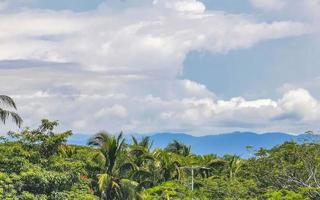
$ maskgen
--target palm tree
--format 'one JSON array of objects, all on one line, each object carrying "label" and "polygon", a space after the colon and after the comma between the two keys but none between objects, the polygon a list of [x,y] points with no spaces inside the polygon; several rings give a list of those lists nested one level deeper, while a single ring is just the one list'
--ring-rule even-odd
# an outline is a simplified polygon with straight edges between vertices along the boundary
[{"label": "palm tree", "polygon": [[243,163],[241,159],[237,156],[232,156],[230,161],[229,162],[229,177],[230,179],[235,178],[237,174],[242,166]]},{"label": "palm tree", "polygon": [[153,186],[154,181],[153,180],[153,176],[152,171],[154,168],[152,167],[153,161],[154,163],[155,158],[151,153],[150,151],[152,146],[152,142],[149,137],[145,137],[138,141],[138,139],[133,136],[132,137],[132,143],[129,147],[130,162],[133,170],[131,176],[132,180],[133,180],[139,183],[139,185],[138,189],[148,188],[149,187]]},{"label": "palm tree", "polygon": [[163,181],[175,180],[179,180],[181,176],[180,167],[181,164],[180,163],[171,152],[167,152],[158,149],[153,152],[153,155],[156,159],[154,163],[154,170],[156,175],[156,179]]},{"label": "palm tree", "polygon": [[150,139],[150,137],[145,137],[140,140],[142,141],[138,141],[133,135],[132,138],[132,143],[130,146],[130,151],[129,151],[131,158],[138,168],[143,166],[143,165],[149,161],[153,161],[153,157],[150,153],[151,148],[152,146],[152,142]]},{"label": "palm tree", "polygon": [[[16,105],[12,98],[8,96],[4,95],[0,95],[0,120],[5,124],[7,119],[10,117],[11,117],[15,124],[19,127],[21,127],[23,121],[21,117],[15,112],[6,109],[10,108],[16,110]],[[4,107],[1,107],[2,106]]]},{"label": "palm tree", "polygon": [[132,137],[133,144],[131,145],[138,146],[139,146],[149,151],[150,151],[151,147],[152,147],[153,143],[150,138],[149,136],[145,137],[143,137],[139,143],[138,139],[133,136]]},{"label": "palm tree", "polygon": [[176,140],[173,140],[172,142],[168,144],[168,145],[165,149],[165,151],[175,153],[179,155],[185,156],[189,156],[191,153],[191,146],[188,146],[184,144],[183,143]]},{"label": "palm tree", "polygon": [[176,158],[178,155],[158,149],[157,149],[152,152],[148,151],[150,145],[141,145],[144,144],[152,144],[144,141],[150,140],[143,138],[140,142],[135,141],[130,147],[129,156],[130,154],[131,165],[133,170],[132,171],[131,179],[139,183],[137,189],[141,190],[152,187],[166,181],[175,180],[180,180],[180,163]]},{"label": "palm tree", "polygon": [[110,200],[135,199],[139,198],[135,190],[138,185],[139,184],[122,176],[121,171],[125,168],[131,167],[128,163],[122,162],[121,157],[124,150],[124,145],[125,139],[123,139],[123,135],[121,132],[117,137],[109,134],[105,132],[100,132],[90,139],[89,144],[90,145],[98,147],[98,154],[96,155],[96,159],[101,165],[102,169],[102,173],[98,175],[99,190],[101,191],[101,199]]}]

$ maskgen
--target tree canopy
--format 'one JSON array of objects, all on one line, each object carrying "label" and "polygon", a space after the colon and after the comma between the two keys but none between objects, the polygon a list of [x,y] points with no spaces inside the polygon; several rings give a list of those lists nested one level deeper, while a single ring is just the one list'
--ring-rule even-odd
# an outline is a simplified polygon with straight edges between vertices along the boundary
[{"label": "tree canopy", "polygon": [[248,159],[244,159],[236,155],[227,155],[220,157],[213,154],[209,155],[196,155],[191,153],[191,147],[178,141],[172,141],[166,148],[162,149],[152,147],[152,141],[147,137],[140,139],[133,137],[132,142],[128,142],[122,134],[110,134],[106,132],[99,132],[90,139],[87,146],[67,145],[67,138],[73,134],[70,130],[59,132],[55,129],[60,123],[44,119],[36,129],[25,128],[17,132],[10,132],[0,144],[0,198],[16,200],[50,200],[79,199],[92,200],[96,199],[115,200],[129,199],[136,200],[144,199],[149,200],[157,199],[161,200],[192,199],[207,200],[205,199],[242,200],[252,199],[261,200],[315,200],[320,199],[320,171],[320,145],[315,141],[306,141],[302,143],[287,142],[270,149],[260,149],[255,152],[254,156]]}]

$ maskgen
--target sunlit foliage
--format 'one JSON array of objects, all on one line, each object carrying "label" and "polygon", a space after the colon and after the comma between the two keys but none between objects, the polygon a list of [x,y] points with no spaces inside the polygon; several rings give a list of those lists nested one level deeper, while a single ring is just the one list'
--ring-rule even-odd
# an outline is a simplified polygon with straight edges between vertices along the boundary
[{"label": "sunlit foliage", "polygon": [[98,199],[109,200],[138,200],[142,199],[151,200],[189,200],[193,199],[202,200],[220,199],[225,200],[315,200],[320,199],[320,145],[315,141],[304,141],[299,144],[294,142],[287,142],[269,150],[263,149],[258,150],[252,158],[244,159],[235,155],[227,155],[220,157],[213,155],[193,155],[190,147],[178,141],[173,141],[164,149],[153,148],[151,139],[147,137],[141,139],[125,137],[121,134],[111,134],[104,132],[97,133],[88,142],[88,146],[67,145],[67,138],[72,135],[71,131],[56,132],[55,128],[59,125],[57,121],[42,120],[38,128],[34,129],[26,128],[16,132],[10,132],[6,137],[1,139],[0,148],[0,199],[23,200],[63,200],[68,199],[75,200],[79,199],[90,200]]}]

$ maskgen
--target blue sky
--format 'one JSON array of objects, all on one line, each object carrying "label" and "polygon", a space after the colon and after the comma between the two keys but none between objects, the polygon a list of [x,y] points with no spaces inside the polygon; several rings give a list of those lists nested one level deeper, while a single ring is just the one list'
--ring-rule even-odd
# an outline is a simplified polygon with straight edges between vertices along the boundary
[{"label": "blue sky", "polygon": [[[265,42],[257,45],[251,48],[239,51],[233,51],[226,54],[213,54],[205,52],[191,52],[185,61],[184,73],[184,77],[206,85],[210,89],[225,98],[229,98],[233,96],[243,96],[249,98],[262,98],[271,97],[275,98],[280,96],[275,89],[280,88],[285,84],[291,83],[292,84],[317,78],[319,72],[320,60],[317,58],[320,52],[318,44],[312,37],[306,36],[284,39]],[[320,94],[318,90],[312,90],[312,93],[317,96]]]},{"label": "blue sky", "polygon": [[202,0],[90,0],[53,1],[49,0],[1,0],[0,5],[0,63],[1,89],[3,93],[13,96],[19,105],[19,111],[24,118],[26,126],[35,126],[41,118],[60,119],[62,127],[89,134],[103,129],[115,132],[122,130],[128,133],[136,132],[143,133],[166,131],[182,131],[197,134],[249,130],[258,132],[279,131],[294,133],[300,133],[311,129],[315,131],[320,120],[319,65],[320,43],[319,39],[320,0]]}]

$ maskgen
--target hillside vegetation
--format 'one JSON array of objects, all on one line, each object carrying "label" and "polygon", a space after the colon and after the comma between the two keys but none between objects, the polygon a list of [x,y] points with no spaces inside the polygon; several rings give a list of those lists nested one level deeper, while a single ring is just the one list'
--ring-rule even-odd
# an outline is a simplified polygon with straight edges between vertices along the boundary
[{"label": "hillside vegetation", "polygon": [[0,199],[21,199],[25,200],[42,199],[56,200],[73,199],[93,200],[98,199],[118,200],[129,199],[144,199],[148,200],[161,199],[167,200],[172,199],[222,199],[229,200],[250,199],[295,200],[320,199],[319,179],[320,151],[320,145],[314,142],[307,142],[300,144],[293,142],[287,142],[270,150],[262,149],[254,153],[252,158],[245,160],[233,155],[227,155],[223,157],[212,155],[201,156],[192,154],[192,149],[178,141],[173,141],[164,149],[151,150],[152,142],[148,137],[138,140],[133,138],[130,144],[124,140],[121,134],[115,136],[102,132],[97,134],[88,141],[88,146],[75,146],[65,144],[72,131],[57,133],[53,130],[59,123],[43,119],[41,125],[36,130],[25,129],[19,132],[10,132],[7,137],[3,137],[0,146]]}]

